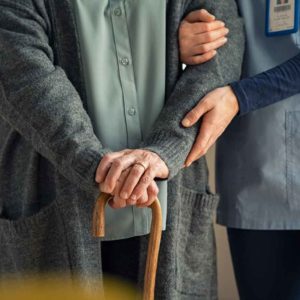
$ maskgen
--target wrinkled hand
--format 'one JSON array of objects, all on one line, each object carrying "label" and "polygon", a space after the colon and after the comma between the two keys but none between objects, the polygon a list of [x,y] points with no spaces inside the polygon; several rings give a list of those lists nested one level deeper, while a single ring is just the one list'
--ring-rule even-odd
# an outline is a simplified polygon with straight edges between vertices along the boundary
[{"label": "wrinkled hand", "polygon": [[179,37],[180,55],[182,63],[189,65],[200,64],[204,63],[212,59],[217,53],[217,49],[224,45],[227,41],[226,35],[229,33],[229,29],[225,27],[225,23],[216,19],[216,18],[205,10],[201,9],[190,13],[181,23],[179,31]]},{"label": "wrinkled hand", "polygon": [[231,87],[228,86],[219,88],[209,93],[186,115],[181,124],[186,127],[191,127],[202,118],[201,124],[197,138],[185,162],[185,166],[187,167],[196,160],[207,153],[208,149],[215,143],[218,138],[224,131],[238,112],[239,110],[238,100]]},{"label": "wrinkled hand", "polygon": [[127,149],[122,151],[106,154],[97,168],[95,180],[100,184],[100,190],[103,192],[114,195],[113,201],[109,204],[114,208],[121,208],[127,205],[149,206],[153,203],[158,193],[158,188],[154,180],[156,178],[166,179],[169,174],[168,168],[164,162],[156,153],[142,149],[130,150]]}]

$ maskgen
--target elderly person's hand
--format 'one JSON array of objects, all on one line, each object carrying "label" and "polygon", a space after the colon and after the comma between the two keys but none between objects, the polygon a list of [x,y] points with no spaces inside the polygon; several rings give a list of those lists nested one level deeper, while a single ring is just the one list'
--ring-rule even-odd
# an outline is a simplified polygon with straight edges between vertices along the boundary
[{"label": "elderly person's hand", "polygon": [[169,171],[167,166],[161,158],[156,153],[142,149],[130,150],[127,149],[122,151],[106,154],[97,168],[95,180],[100,184],[100,191],[114,195],[113,202],[109,204],[115,208],[121,208],[127,205],[132,205],[147,206],[151,205],[157,196],[158,190],[154,180],[156,178],[165,179],[169,176]]},{"label": "elderly person's hand", "polygon": [[187,167],[196,160],[205,155],[209,148],[215,143],[218,138],[224,131],[238,112],[239,110],[239,106],[237,98],[230,86],[219,88],[207,94],[185,117],[182,122],[182,126],[188,127],[192,126],[201,119],[201,124],[198,135],[192,148],[185,162],[185,166]]},{"label": "elderly person's hand", "polygon": [[225,23],[216,19],[216,18],[205,10],[201,9],[190,13],[182,22],[179,31],[179,35],[180,55],[182,63],[189,65],[200,64],[204,63],[212,59],[217,53],[217,49],[224,45],[227,41],[226,35],[229,33],[229,29],[225,27]]}]

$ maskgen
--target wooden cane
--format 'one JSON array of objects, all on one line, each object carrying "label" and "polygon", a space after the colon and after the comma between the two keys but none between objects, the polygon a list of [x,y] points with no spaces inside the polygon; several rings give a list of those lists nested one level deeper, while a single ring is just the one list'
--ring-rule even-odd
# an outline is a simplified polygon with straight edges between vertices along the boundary
[{"label": "wooden cane", "polygon": [[[160,203],[157,198],[150,207],[152,211],[152,220],[150,236],[148,247],[147,259],[145,272],[144,283],[143,300],[154,300],[155,288],[155,284],[157,268],[159,251],[162,232],[162,215]],[[96,201],[96,203],[93,214],[93,236],[98,237],[105,237],[105,207],[111,196],[107,194],[101,193]]]}]

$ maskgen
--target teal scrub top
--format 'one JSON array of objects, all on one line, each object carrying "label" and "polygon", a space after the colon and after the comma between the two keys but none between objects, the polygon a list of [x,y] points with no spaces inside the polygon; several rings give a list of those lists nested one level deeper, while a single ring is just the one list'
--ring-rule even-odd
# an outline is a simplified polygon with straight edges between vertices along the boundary
[{"label": "teal scrub top", "polygon": [[[217,149],[217,189],[221,196],[217,219],[218,223],[235,228],[259,230],[286,230],[300,229],[300,123],[300,94],[235,119],[218,142]],[[247,43],[244,59],[243,77],[253,76],[272,68],[300,53],[300,31],[292,34],[269,37],[265,34],[267,0],[238,0],[237,2],[245,23]]]},{"label": "teal scrub top", "polygon": [[[118,151],[127,148],[137,148],[142,140],[147,136],[164,105],[165,97],[166,33],[166,0],[72,0],[73,7],[78,31],[87,90],[88,104],[88,112],[91,118],[95,133],[103,145],[114,151]],[[130,207],[117,210],[106,207],[106,240],[113,240],[148,234],[150,230],[151,220],[151,211],[147,208]],[[167,204],[167,182],[163,181],[158,184],[160,189],[159,196],[163,212],[163,225],[165,229]]]}]

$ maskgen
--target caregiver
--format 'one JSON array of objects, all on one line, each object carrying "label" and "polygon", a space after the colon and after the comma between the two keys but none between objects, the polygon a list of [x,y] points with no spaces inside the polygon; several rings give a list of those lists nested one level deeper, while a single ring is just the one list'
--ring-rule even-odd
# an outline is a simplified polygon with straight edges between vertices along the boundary
[{"label": "caregiver", "polygon": [[[227,226],[232,257],[240,296],[242,300],[273,299],[300,299],[300,258],[298,252],[300,244],[300,170],[299,166],[300,160],[300,70],[298,1],[290,0],[285,2],[259,0],[255,1],[237,1],[242,16],[244,17],[247,41],[242,80],[215,90],[205,96],[193,110],[187,114],[182,123],[185,127],[190,127],[202,117],[202,122],[198,137],[186,161],[187,166],[203,155],[223,132],[234,117],[238,114],[218,143],[217,152],[217,189],[221,196],[217,219],[218,223]],[[215,39],[211,31],[205,42],[200,35],[194,35],[190,26],[190,30],[181,31],[180,43],[183,61],[188,64],[196,64],[196,58],[210,50],[211,41]],[[200,26],[196,21],[193,26]],[[181,26],[187,25],[185,20]]]}]

